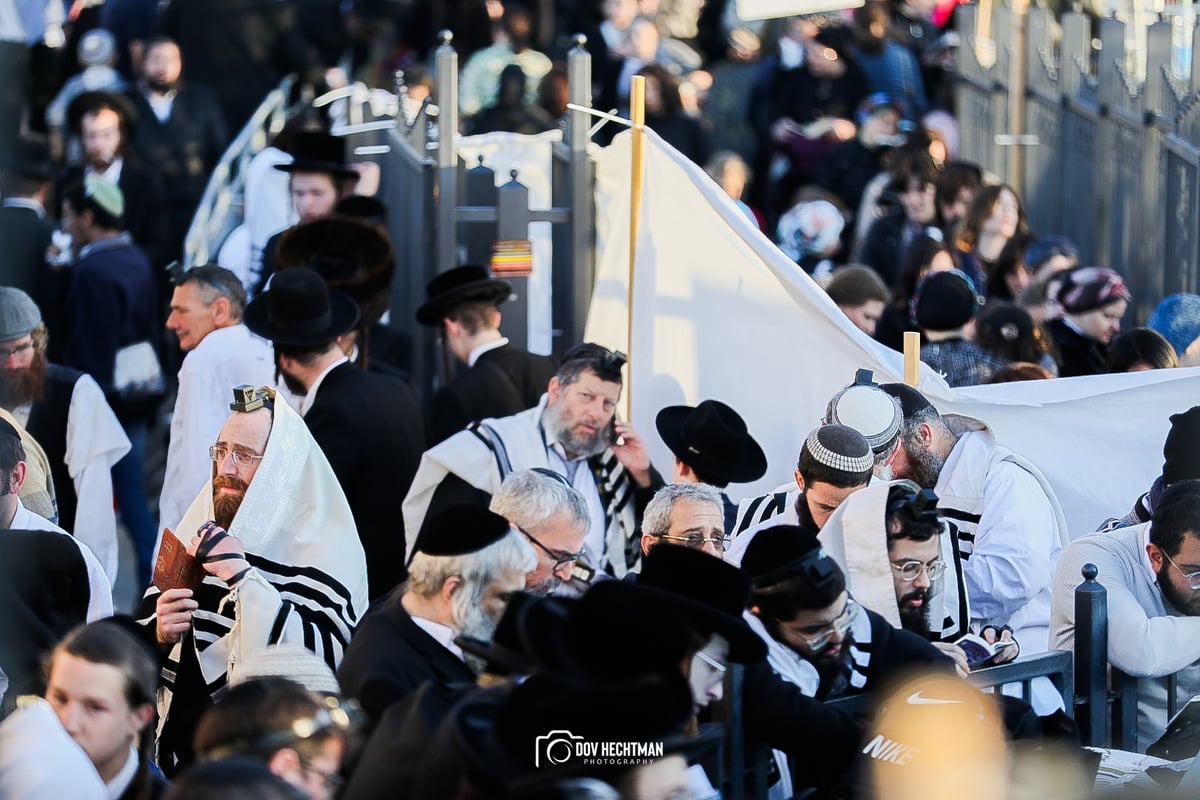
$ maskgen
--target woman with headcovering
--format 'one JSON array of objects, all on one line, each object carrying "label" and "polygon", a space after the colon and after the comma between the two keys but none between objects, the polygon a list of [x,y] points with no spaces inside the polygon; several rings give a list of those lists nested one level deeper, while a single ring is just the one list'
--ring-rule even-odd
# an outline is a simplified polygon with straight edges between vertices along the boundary
[{"label": "woman with headcovering", "polygon": [[1057,298],[1064,311],[1063,316],[1050,322],[1046,327],[1058,348],[1059,374],[1064,377],[1105,373],[1108,344],[1119,331],[1122,318],[1132,297],[1122,277],[1113,270],[1100,267],[1077,267],[1064,274]]}]

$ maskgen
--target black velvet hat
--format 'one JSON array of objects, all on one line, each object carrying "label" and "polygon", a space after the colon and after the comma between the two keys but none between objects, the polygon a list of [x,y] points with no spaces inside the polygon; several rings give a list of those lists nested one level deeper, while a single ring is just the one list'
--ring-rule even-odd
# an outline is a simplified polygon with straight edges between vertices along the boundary
[{"label": "black velvet hat", "polygon": [[750,580],[743,571],[711,555],[685,547],[660,544],[652,549],[645,559],[637,581],[638,585],[661,593],[665,601],[675,606],[685,618],[723,638],[729,643],[729,660],[740,663],[757,663],[766,657],[766,644],[749,626],[742,616],[747,607],[750,594]]},{"label": "black velvet hat", "polygon": [[432,556],[458,556],[478,552],[502,539],[512,529],[506,518],[479,505],[463,504],[450,507],[427,520],[422,529],[414,547],[414,553],[419,551]]},{"label": "black velvet hat", "polygon": [[292,163],[275,165],[275,169],[288,173],[303,172],[313,172],[328,173],[336,177],[349,178],[357,177],[358,173],[351,169],[346,162],[345,141],[341,138],[328,133],[312,131],[304,131],[297,134],[289,151],[293,158]]},{"label": "black velvet hat", "polygon": [[50,159],[49,150],[44,138],[28,135],[17,137],[13,143],[4,166],[8,172],[22,177],[47,181],[53,179],[56,173]]},{"label": "black velvet hat", "polygon": [[697,406],[673,406],[664,408],[656,415],[656,427],[664,442],[677,458],[699,473],[721,483],[742,483],[756,480],[766,474],[767,460],[761,447],[749,434],[745,422],[735,410],[720,401],[706,399]]},{"label": "black velvet hat", "polygon": [[468,302],[490,302],[498,305],[508,299],[512,292],[512,286],[506,281],[493,278],[486,267],[478,265],[463,265],[439,274],[427,284],[427,301],[417,309],[416,316],[418,322],[424,325],[438,325],[454,306]]},{"label": "black velvet hat", "polygon": [[299,267],[309,267],[317,271],[332,289],[344,292],[354,300],[360,311],[360,322],[365,326],[379,321],[389,304],[395,265],[394,253],[389,239],[374,226],[362,220],[336,215],[297,225],[289,229],[280,237],[277,254],[277,271]]},{"label": "black velvet hat", "polygon": [[358,318],[358,310],[353,300],[341,292],[331,290],[318,272],[307,268],[280,271],[272,277],[266,289],[247,305],[244,314],[245,325],[254,333],[277,344],[297,346],[310,346],[330,342],[354,328]]},{"label": "black velvet hat", "polygon": [[117,113],[121,130],[123,145],[130,146],[138,124],[138,113],[131,100],[121,93],[101,91],[87,91],[77,96],[69,105],[67,111],[68,130],[79,134],[83,116],[103,108],[111,108]]},{"label": "black velvet hat", "polygon": [[1171,427],[1164,443],[1164,463],[1162,472],[1163,482],[1168,485],[1183,480],[1200,478],[1200,406],[1196,406],[1186,411],[1170,416]]}]

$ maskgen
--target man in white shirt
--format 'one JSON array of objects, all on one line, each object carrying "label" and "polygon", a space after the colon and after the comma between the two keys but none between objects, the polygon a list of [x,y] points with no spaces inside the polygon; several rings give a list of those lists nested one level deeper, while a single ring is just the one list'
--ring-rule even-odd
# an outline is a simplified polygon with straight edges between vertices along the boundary
[{"label": "man in white shirt", "polygon": [[1081,570],[1084,564],[1094,564],[1098,570],[1097,579],[1107,590],[1108,618],[1108,662],[1138,679],[1138,745],[1141,750],[1155,741],[1167,725],[1167,676],[1177,676],[1177,695],[1185,700],[1200,691],[1200,547],[1200,480],[1184,480],[1165,490],[1154,508],[1151,522],[1106,533],[1097,532],[1076,540],[1064,550],[1054,576],[1050,644],[1057,649],[1073,649],[1076,622],[1074,592],[1082,581]]},{"label": "man in white shirt", "polygon": [[228,398],[231,388],[245,384],[253,386],[271,385],[274,376],[272,352],[268,343],[252,334],[241,321],[247,297],[240,281],[231,271],[211,263],[188,270],[176,282],[166,327],[178,337],[180,347],[186,354],[178,374],[179,387],[171,423],[169,448],[159,507],[159,525],[176,526],[202,487],[211,479],[211,463],[205,449],[215,440],[229,414]]}]

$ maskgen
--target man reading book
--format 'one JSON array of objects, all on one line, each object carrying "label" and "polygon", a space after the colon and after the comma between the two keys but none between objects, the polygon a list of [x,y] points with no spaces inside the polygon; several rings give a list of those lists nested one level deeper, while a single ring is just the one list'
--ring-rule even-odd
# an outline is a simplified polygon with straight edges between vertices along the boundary
[{"label": "man reading book", "polygon": [[152,585],[143,598],[138,621],[154,631],[155,639],[166,654],[159,697],[158,762],[169,775],[193,760],[191,736],[200,715],[224,690],[240,662],[257,649],[280,643],[302,644],[336,668],[367,601],[366,562],[349,507],[332,469],[301,419],[269,389],[237,388],[231,414],[209,452],[213,463],[212,484],[200,492],[176,528],[178,538],[204,569],[204,580],[194,589]]}]

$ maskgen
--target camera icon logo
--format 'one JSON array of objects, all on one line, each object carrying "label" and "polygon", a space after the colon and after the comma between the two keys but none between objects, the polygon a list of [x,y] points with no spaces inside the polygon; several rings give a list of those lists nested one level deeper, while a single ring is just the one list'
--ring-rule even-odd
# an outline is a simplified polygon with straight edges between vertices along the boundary
[{"label": "camera icon logo", "polygon": [[575,742],[583,742],[585,737],[575,735],[566,730],[555,730],[543,735],[535,737],[535,767],[550,766],[559,766],[568,762],[575,753]]}]

